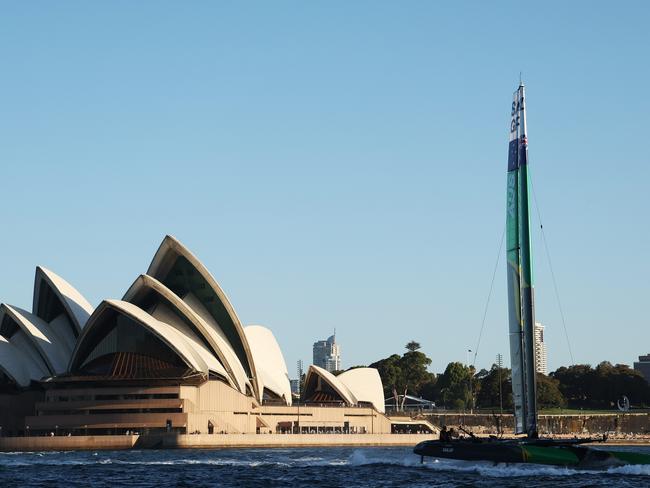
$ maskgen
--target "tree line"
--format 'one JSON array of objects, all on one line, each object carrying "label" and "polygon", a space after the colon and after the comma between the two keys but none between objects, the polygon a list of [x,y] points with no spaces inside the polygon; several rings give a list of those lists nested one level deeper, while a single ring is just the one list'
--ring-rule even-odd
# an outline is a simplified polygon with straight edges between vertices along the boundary
[{"label": "tree line", "polygon": [[[437,406],[455,410],[478,409],[501,409],[507,411],[512,409],[511,370],[494,364],[489,370],[483,369],[476,371],[474,367],[457,362],[450,362],[442,373],[436,374],[427,371],[432,360],[420,350],[420,344],[412,340],[405,346],[407,351],[403,355],[395,354],[368,365],[379,371],[384,387],[385,398],[400,398],[401,404],[395,405],[398,409],[403,407],[404,396],[411,395],[435,402]],[[643,407],[650,404],[650,387],[640,372],[622,364],[613,365],[605,360],[594,368],[585,364],[562,367],[547,375],[537,373],[537,399],[539,408],[615,408],[622,397],[626,396],[634,407]]]}]

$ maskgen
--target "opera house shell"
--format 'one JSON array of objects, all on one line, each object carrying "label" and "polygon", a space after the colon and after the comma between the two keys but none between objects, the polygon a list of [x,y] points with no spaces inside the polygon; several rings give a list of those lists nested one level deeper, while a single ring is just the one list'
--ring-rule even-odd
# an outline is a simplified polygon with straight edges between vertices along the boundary
[{"label": "opera house shell", "polygon": [[74,435],[84,433],[104,434],[134,431],[190,433],[349,432],[390,431],[390,423],[384,415],[383,387],[376,369],[358,368],[336,376],[312,365],[306,375],[301,407],[294,407],[287,368],[280,347],[269,329],[259,325],[243,326],[226,294],[203,264],[175,237],[165,236],[145,274],[138,275],[121,299],[106,299],[94,309],[74,287],[53,272],[37,266],[31,312],[10,305],[0,304],[0,428],[4,426],[4,434],[13,433],[61,431]]}]

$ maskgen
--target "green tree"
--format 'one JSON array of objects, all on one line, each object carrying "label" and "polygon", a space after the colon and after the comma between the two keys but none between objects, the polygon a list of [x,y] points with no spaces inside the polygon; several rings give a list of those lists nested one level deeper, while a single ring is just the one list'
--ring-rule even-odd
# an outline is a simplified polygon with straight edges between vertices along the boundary
[{"label": "green tree", "polygon": [[410,341],[410,342],[406,344],[405,348],[410,352],[414,352],[420,349],[421,347],[420,343],[419,343],[415,341]]},{"label": "green tree", "polygon": [[[394,398],[397,403],[397,391],[401,389],[402,381],[402,374],[400,362],[401,358],[398,354],[393,354],[387,358],[380,360],[369,365],[369,367],[377,369],[382,380],[384,392],[386,398],[394,397]],[[396,402],[396,408],[398,407]]]},{"label": "green tree", "polygon": [[440,399],[445,406],[460,409],[469,407],[471,400],[469,385],[470,376],[472,373],[468,367],[459,362],[453,362],[448,364],[444,373],[438,378],[438,386],[440,393]]},{"label": "green tree", "polygon": [[580,364],[567,367],[562,367],[549,375],[553,378],[559,381],[559,388],[569,405],[573,407],[579,407],[588,406],[594,402],[594,393],[597,385],[595,372],[591,366],[587,364]]},{"label": "green tree", "polygon": [[396,402],[400,395],[406,396],[409,392],[416,395],[421,393],[422,389],[427,385],[427,391],[431,393],[435,386],[435,376],[427,370],[432,360],[419,350],[421,345],[415,341],[411,341],[406,346],[407,352],[401,356],[395,354],[371,364],[369,366],[378,370],[383,383],[385,396],[395,398],[396,409],[403,408],[404,399],[400,405]]},{"label": "green tree", "polygon": [[560,408],[566,406],[566,401],[559,388],[559,380],[537,372],[536,378],[537,400],[538,408]]},{"label": "green tree", "polygon": [[419,391],[416,393],[423,398],[432,401],[437,401],[439,396],[438,377],[433,373],[429,373],[429,379],[421,385]]},{"label": "green tree", "polygon": [[593,368],[589,365],[575,365],[560,368],[550,375],[559,382],[559,388],[570,406],[574,407],[601,408],[615,408],[618,400],[624,395],[628,397],[633,405],[645,405],[650,404],[650,386],[640,373],[623,364],[612,365],[609,361],[603,361]]},{"label": "green tree", "polygon": [[489,372],[485,375],[477,375],[481,385],[476,398],[477,406],[484,408],[499,408],[502,400],[504,410],[508,410],[512,409],[511,370],[506,368],[500,368],[494,363]]},{"label": "green tree", "polygon": [[[427,369],[432,360],[423,353],[416,350],[410,350],[401,357],[399,363],[399,367],[402,373],[401,384],[402,389],[401,394],[405,396],[410,392],[416,394],[420,391],[421,386],[431,380],[431,374]],[[405,399],[403,399],[401,407],[403,407]]]},{"label": "green tree", "polygon": [[641,373],[631,368],[628,365],[620,364],[613,365],[607,361],[601,363],[595,368],[594,373],[596,380],[595,397],[600,407],[611,408],[616,407],[616,401],[623,396],[627,396],[633,404],[640,405],[647,404],[650,396],[650,387]]}]

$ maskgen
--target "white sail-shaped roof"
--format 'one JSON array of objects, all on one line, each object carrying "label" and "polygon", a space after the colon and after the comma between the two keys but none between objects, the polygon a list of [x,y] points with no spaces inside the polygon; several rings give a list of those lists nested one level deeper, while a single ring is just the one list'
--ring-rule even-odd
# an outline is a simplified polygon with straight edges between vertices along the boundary
[{"label": "white sail-shaped roof", "polygon": [[51,375],[65,373],[71,350],[66,340],[61,339],[55,331],[51,329],[48,323],[36,316],[22,309],[5,304],[0,304],[0,323],[5,327],[5,317],[9,319],[15,326],[11,334],[0,330],[1,334],[24,354],[31,357],[34,362],[39,363],[43,362]]},{"label": "white sail-shaped roof", "polygon": [[33,304],[32,309],[33,313],[52,325],[60,336],[69,333],[75,337],[80,333],[93,311],[93,307],[72,285],[55,273],[41,266],[37,266],[35,275]]},{"label": "white sail-shaped roof", "polygon": [[252,391],[252,384],[245,370],[233,348],[217,322],[199,299],[190,292],[182,300],[192,311],[201,323],[204,324],[207,334],[219,355],[232,377],[238,388],[242,393],[246,394],[247,390]]},{"label": "white sail-shaped roof", "polygon": [[355,398],[357,402],[363,402],[370,403],[374,406],[376,410],[383,413],[385,410],[384,392],[381,378],[377,369],[373,368],[356,368],[344,372],[336,377],[341,383],[345,385]]},{"label": "white sail-shaped roof", "polygon": [[119,300],[104,300],[90,318],[79,339],[70,364],[70,371],[74,372],[82,366],[102,336],[94,329],[112,325],[104,319],[103,315],[112,311],[120,315],[124,315],[143,327],[169,347],[188,367],[197,372],[207,372],[209,369],[207,364],[188,342],[184,335],[173,326],[157,319],[133,304]]},{"label": "white sail-shaped roof", "polygon": [[[225,367],[223,363],[219,361],[220,351],[214,349],[211,343],[210,329],[200,317],[184,302],[175,294],[156,279],[146,275],[140,275],[125,294],[123,300],[138,306],[157,319],[173,326],[184,335],[186,339],[212,372],[217,373],[225,379],[235,388],[237,387],[230,372],[231,367]],[[245,383],[242,383],[241,391],[245,391]],[[242,379],[245,381],[245,374]]]},{"label": "white sail-shaped roof", "polygon": [[187,344],[191,353],[198,363],[205,365],[201,370],[205,373],[214,372],[224,378],[228,378],[228,374],[223,366],[211,352],[205,346],[200,339],[183,321],[174,308],[166,304],[159,304],[149,312],[151,316],[164,323],[170,325],[180,334],[182,338]]},{"label": "white sail-shaped roof", "polygon": [[2,371],[19,386],[24,387],[29,386],[32,380],[39,380],[44,377],[49,376],[49,372],[40,365],[30,359],[28,355],[24,354],[4,337],[0,335],[0,370]]},{"label": "white sail-shaped roof", "polygon": [[251,325],[244,328],[246,335],[254,358],[258,375],[258,385],[262,394],[265,388],[269,390],[279,397],[284,399],[287,405],[291,405],[292,399],[290,383],[286,364],[280,348],[275,338],[269,329],[258,325]]},{"label": "white sail-shaped roof", "polygon": [[305,380],[305,390],[304,394],[305,398],[308,398],[312,392],[309,390],[312,378],[326,382],[340,397],[343,402],[350,406],[356,405],[357,401],[355,397],[345,384],[340,381],[336,376],[322,368],[314,365],[310,365]]},{"label": "white sail-shaped roof", "polygon": [[[229,345],[241,365],[252,388],[251,394],[257,398],[261,398],[260,390],[256,382],[257,374],[253,356],[241,323],[230,302],[221,288],[203,264],[184,246],[172,236],[166,236],[161,244],[150,265],[147,274],[157,279],[181,298]],[[234,362],[229,361],[232,367]]]},{"label": "white sail-shaped roof", "polygon": [[317,376],[321,382],[326,382],[338,395],[345,403],[351,406],[355,406],[361,403],[371,403],[378,412],[385,412],[383,386],[378,371],[373,368],[357,368],[347,371],[336,376],[324,369],[314,365],[310,365],[305,382],[305,399],[308,399],[318,393],[318,383],[312,379]]}]

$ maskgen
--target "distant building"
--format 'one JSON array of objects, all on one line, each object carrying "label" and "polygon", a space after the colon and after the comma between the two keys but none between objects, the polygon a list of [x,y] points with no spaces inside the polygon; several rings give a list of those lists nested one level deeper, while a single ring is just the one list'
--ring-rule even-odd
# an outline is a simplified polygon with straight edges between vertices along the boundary
[{"label": "distant building", "polygon": [[544,339],[544,331],[545,327],[540,323],[536,321],[534,331],[534,341],[535,363],[535,368],[536,372],[541,373],[545,375],[548,374],[547,359],[547,351]]},{"label": "distant building", "polygon": [[330,372],[336,371],[341,369],[340,346],[336,342],[334,334],[326,340],[318,341],[313,344],[313,364]]},{"label": "distant building", "polygon": [[300,380],[298,379],[291,379],[290,382],[290,386],[292,394],[299,395],[300,395]]},{"label": "distant building", "polygon": [[634,370],[639,371],[650,384],[650,354],[644,355],[639,356],[639,361],[634,363]]}]

